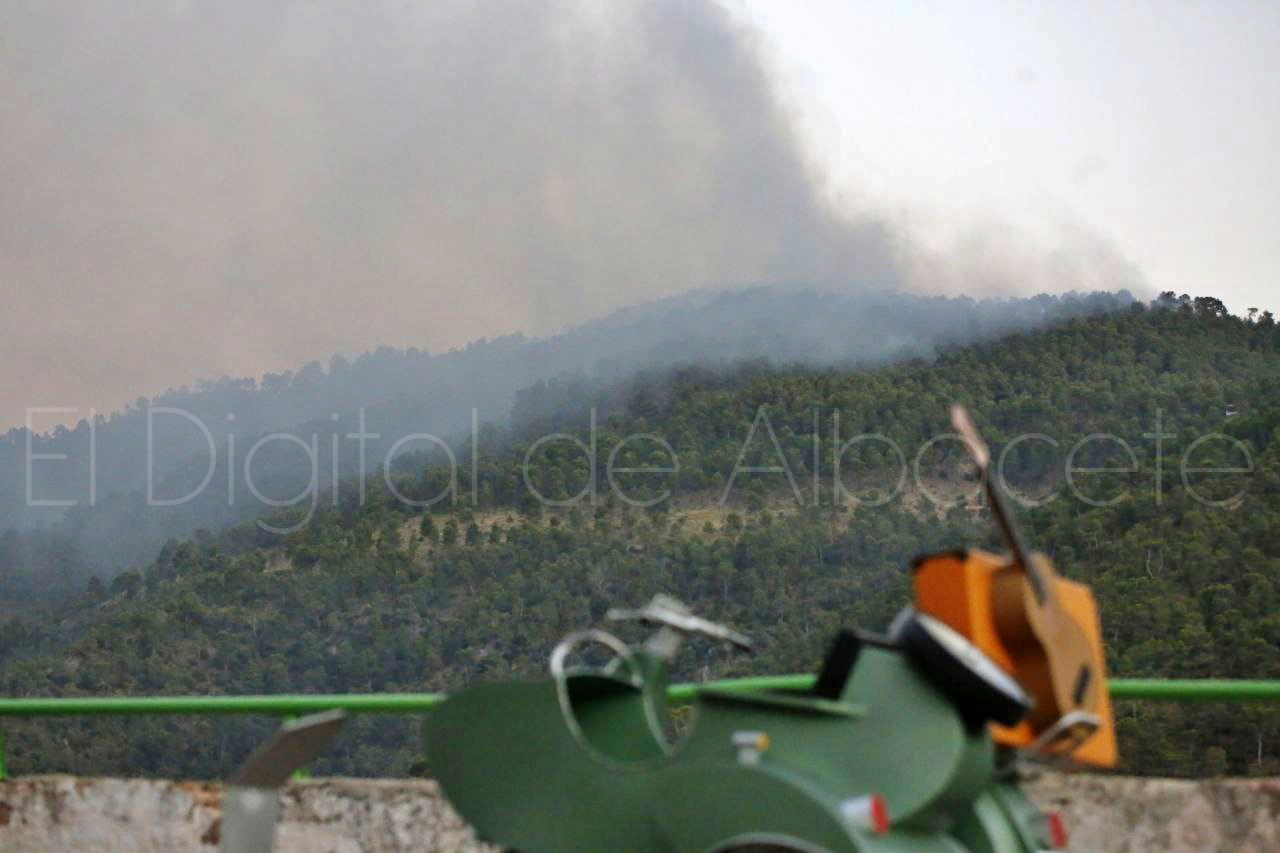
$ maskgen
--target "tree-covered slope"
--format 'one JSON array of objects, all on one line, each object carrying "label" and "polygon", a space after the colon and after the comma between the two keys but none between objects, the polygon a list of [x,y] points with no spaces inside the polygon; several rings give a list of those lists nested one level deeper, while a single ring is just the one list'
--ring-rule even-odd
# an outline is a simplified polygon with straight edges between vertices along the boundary
[{"label": "tree-covered slope", "polygon": [[[835,292],[786,287],[760,287],[712,292],[698,291],[627,308],[544,339],[515,334],[440,353],[383,347],[350,360],[342,356],[261,378],[227,378],[169,391],[116,412],[38,436],[16,428],[0,436],[0,609],[47,601],[84,584],[90,574],[110,575],[153,556],[165,540],[254,518],[271,509],[260,495],[282,500],[306,487],[314,468],[292,442],[257,442],[279,432],[315,440],[318,484],[355,475],[360,466],[350,435],[365,432],[365,456],[381,461],[400,437],[422,431],[445,435],[468,428],[474,407],[482,421],[502,423],[518,390],[537,381],[572,375],[582,381],[614,381],[642,370],[682,363],[725,364],[745,358],[824,365],[865,365],[908,356],[932,356],[937,349],[1131,304],[1128,292],[981,300],[856,291]],[[32,419],[38,431],[49,415],[36,413]],[[250,449],[256,447],[252,467],[242,465]]]},{"label": "tree-covered slope", "polygon": [[[542,671],[551,646],[565,631],[598,621],[610,603],[637,603],[663,590],[756,636],[762,649],[754,657],[698,646],[684,657],[680,675],[690,677],[803,670],[814,666],[829,635],[842,623],[881,628],[908,598],[906,563],[919,552],[964,544],[997,544],[986,512],[963,495],[972,490],[957,442],[943,438],[950,401],[968,403],[998,455],[1012,444],[1004,467],[1013,486],[1043,505],[1018,510],[1030,537],[1069,576],[1091,582],[1099,594],[1113,675],[1280,678],[1280,334],[1271,321],[1246,322],[1205,300],[1105,315],[948,352],[935,360],[861,371],[753,366],[654,373],[612,387],[540,387],[525,394],[523,430],[493,450],[477,448],[473,505],[471,447],[457,447],[458,501],[442,500],[426,512],[394,498],[374,478],[362,505],[354,485],[283,541],[247,525],[195,542],[171,542],[151,566],[90,587],[76,604],[51,615],[13,618],[0,631],[0,694],[44,695],[453,689],[471,680]],[[206,776],[229,769],[272,723],[169,718],[130,721],[42,720],[6,725],[12,765],[18,769]],[[1153,773],[1280,773],[1280,709],[1120,704],[1118,714],[1126,769]],[[406,773],[421,757],[413,720],[360,720],[320,769],[368,773]],[[591,483],[588,454],[565,439],[533,445],[541,433],[560,429],[583,437],[596,407],[597,500],[552,507],[530,498],[530,488],[565,502]],[[445,492],[451,474],[441,459],[418,459],[398,475],[401,495],[422,500]],[[613,489],[602,467],[621,442],[639,432],[664,438],[625,442],[614,458],[615,468],[679,467],[678,473],[618,473]],[[844,448],[841,493],[832,477],[838,450],[858,433],[884,436]],[[792,474],[746,472],[743,467],[782,467],[770,429]],[[665,493],[671,496],[643,510],[624,502]]]}]

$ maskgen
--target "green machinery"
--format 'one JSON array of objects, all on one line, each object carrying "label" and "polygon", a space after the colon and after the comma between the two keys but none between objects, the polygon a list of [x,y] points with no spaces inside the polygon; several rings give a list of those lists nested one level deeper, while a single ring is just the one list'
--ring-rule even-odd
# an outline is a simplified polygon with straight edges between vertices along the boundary
[{"label": "green machinery", "polygon": [[[1061,758],[1089,750],[1094,764],[1114,764],[1113,732],[1095,604],[1087,587],[1060,579],[1046,558],[1028,552],[988,472],[990,455],[963,407],[952,407],[952,421],[973,455],[1012,558],[963,551],[931,555],[916,562],[917,607],[903,609],[884,637],[849,631],[838,634],[811,688],[731,692],[708,685],[694,691],[691,719],[675,727],[665,704],[671,662],[691,635],[748,649],[751,641],[730,628],[697,617],[675,599],[659,596],[642,609],[608,611],[608,619],[648,623],[657,630],[638,648],[599,628],[572,633],[553,650],[547,679],[480,685],[445,700],[427,722],[429,761],[448,798],[483,838],[523,851],[786,851],[962,853],[1021,853],[1066,847],[1059,817],[1041,813],[1017,787],[1015,758],[1027,753]],[[608,652],[599,666],[581,663],[588,648]]]},{"label": "green machinery", "polygon": [[[1066,840],[1058,817],[1040,812],[1017,787],[1011,752],[995,747],[988,724],[1015,725],[1026,715],[1032,702],[1015,681],[965,637],[927,614],[907,608],[883,637],[850,631],[840,632],[811,688],[731,692],[711,686],[696,690],[689,719],[677,737],[666,707],[669,665],[687,637],[699,636],[745,648],[749,640],[728,628],[696,617],[677,601],[660,596],[640,610],[610,610],[611,620],[639,620],[657,630],[638,648],[599,628],[572,633],[555,648],[546,679],[479,685],[448,698],[426,720],[431,769],[451,801],[483,838],[520,851],[912,851],[1006,853],[1064,848]],[[592,648],[608,652],[603,665],[571,664]]]}]

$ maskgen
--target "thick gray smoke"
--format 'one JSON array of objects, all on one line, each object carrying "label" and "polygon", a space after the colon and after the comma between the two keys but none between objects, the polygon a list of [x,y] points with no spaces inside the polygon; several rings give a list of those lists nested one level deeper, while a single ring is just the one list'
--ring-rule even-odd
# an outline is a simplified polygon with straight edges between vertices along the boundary
[{"label": "thick gray smoke", "polygon": [[753,39],[712,2],[328,3],[231,1],[214,3],[8,3],[0,17],[0,267],[7,310],[0,313],[8,376],[25,379],[0,389],[0,425],[18,425],[25,405],[59,403],[115,408],[135,395],[204,376],[253,374],[379,343],[440,347],[515,329],[545,333],[622,305],[711,283],[792,280],[884,287],[896,284],[893,242],[876,222],[837,219],[823,204],[758,59]]},{"label": "thick gray smoke", "polygon": [[0,427],[19,425],[27,405],[72,405],[110,411],[136,396],[205,377],[254,375],[381,344],[441,348],[516,329],[542,335],[621,306],[708,285],[780,282],[876,290],[901,287],[974,293],[1131,287],[1134,282],[1069,274],[1028,281],[1009,258],[981,247],[950,258],[912,248],[876,215],[829,209],[770,85],[754,37],[711,0],[589,2],[150,2],[69,4],[13,0],[0,13],[0,330],[8,378],[0,387]]}]

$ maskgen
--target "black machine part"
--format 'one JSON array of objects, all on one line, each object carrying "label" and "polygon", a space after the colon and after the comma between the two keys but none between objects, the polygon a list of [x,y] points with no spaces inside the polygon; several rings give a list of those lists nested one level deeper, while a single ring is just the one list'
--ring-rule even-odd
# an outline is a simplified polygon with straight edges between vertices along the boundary
[{"label": "black machine part", "polygon": [[965,637],[938,619],[907,607],[895,619],[890,633],[916,668],[954,702],[971,727],[979,727],[990,720],[1011,727],[1023,720],[1032,707],[1032,700],[1014,678]]},{"label": "black machine part", "polygon": [[834,701],[840,698],[849,679],[864,642],[853,632],[846,629],[840,631],[833,640],[811,690],[812,695]]}]

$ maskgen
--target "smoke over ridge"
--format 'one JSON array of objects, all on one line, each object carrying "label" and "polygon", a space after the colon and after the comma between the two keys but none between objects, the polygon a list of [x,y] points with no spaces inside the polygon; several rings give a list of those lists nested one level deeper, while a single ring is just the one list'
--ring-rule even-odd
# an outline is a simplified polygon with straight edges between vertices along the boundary
[{"label": "smoke over ridge", "polygon": [[[0,317],[10,382],[0,389],[0,427],[20,424],[27,405],[64,404],[112,409],[136,395],[203,377],[254,374],[381,343],[439,348],[518,329],[542,334],[637,301],[725,283],[791,282],[845,289],[1018,290],[1026,260],[991,250],[990,240],[953,256],[924,250],[885,214],[831,208],[767,76],[756,36],[714,2],[364,3],[229,3],[8,4],[0,19],[0,279],[8,308]],[[1061,288],[1133,287],[1131,271],[1092,243],[1046,265]]]}]

